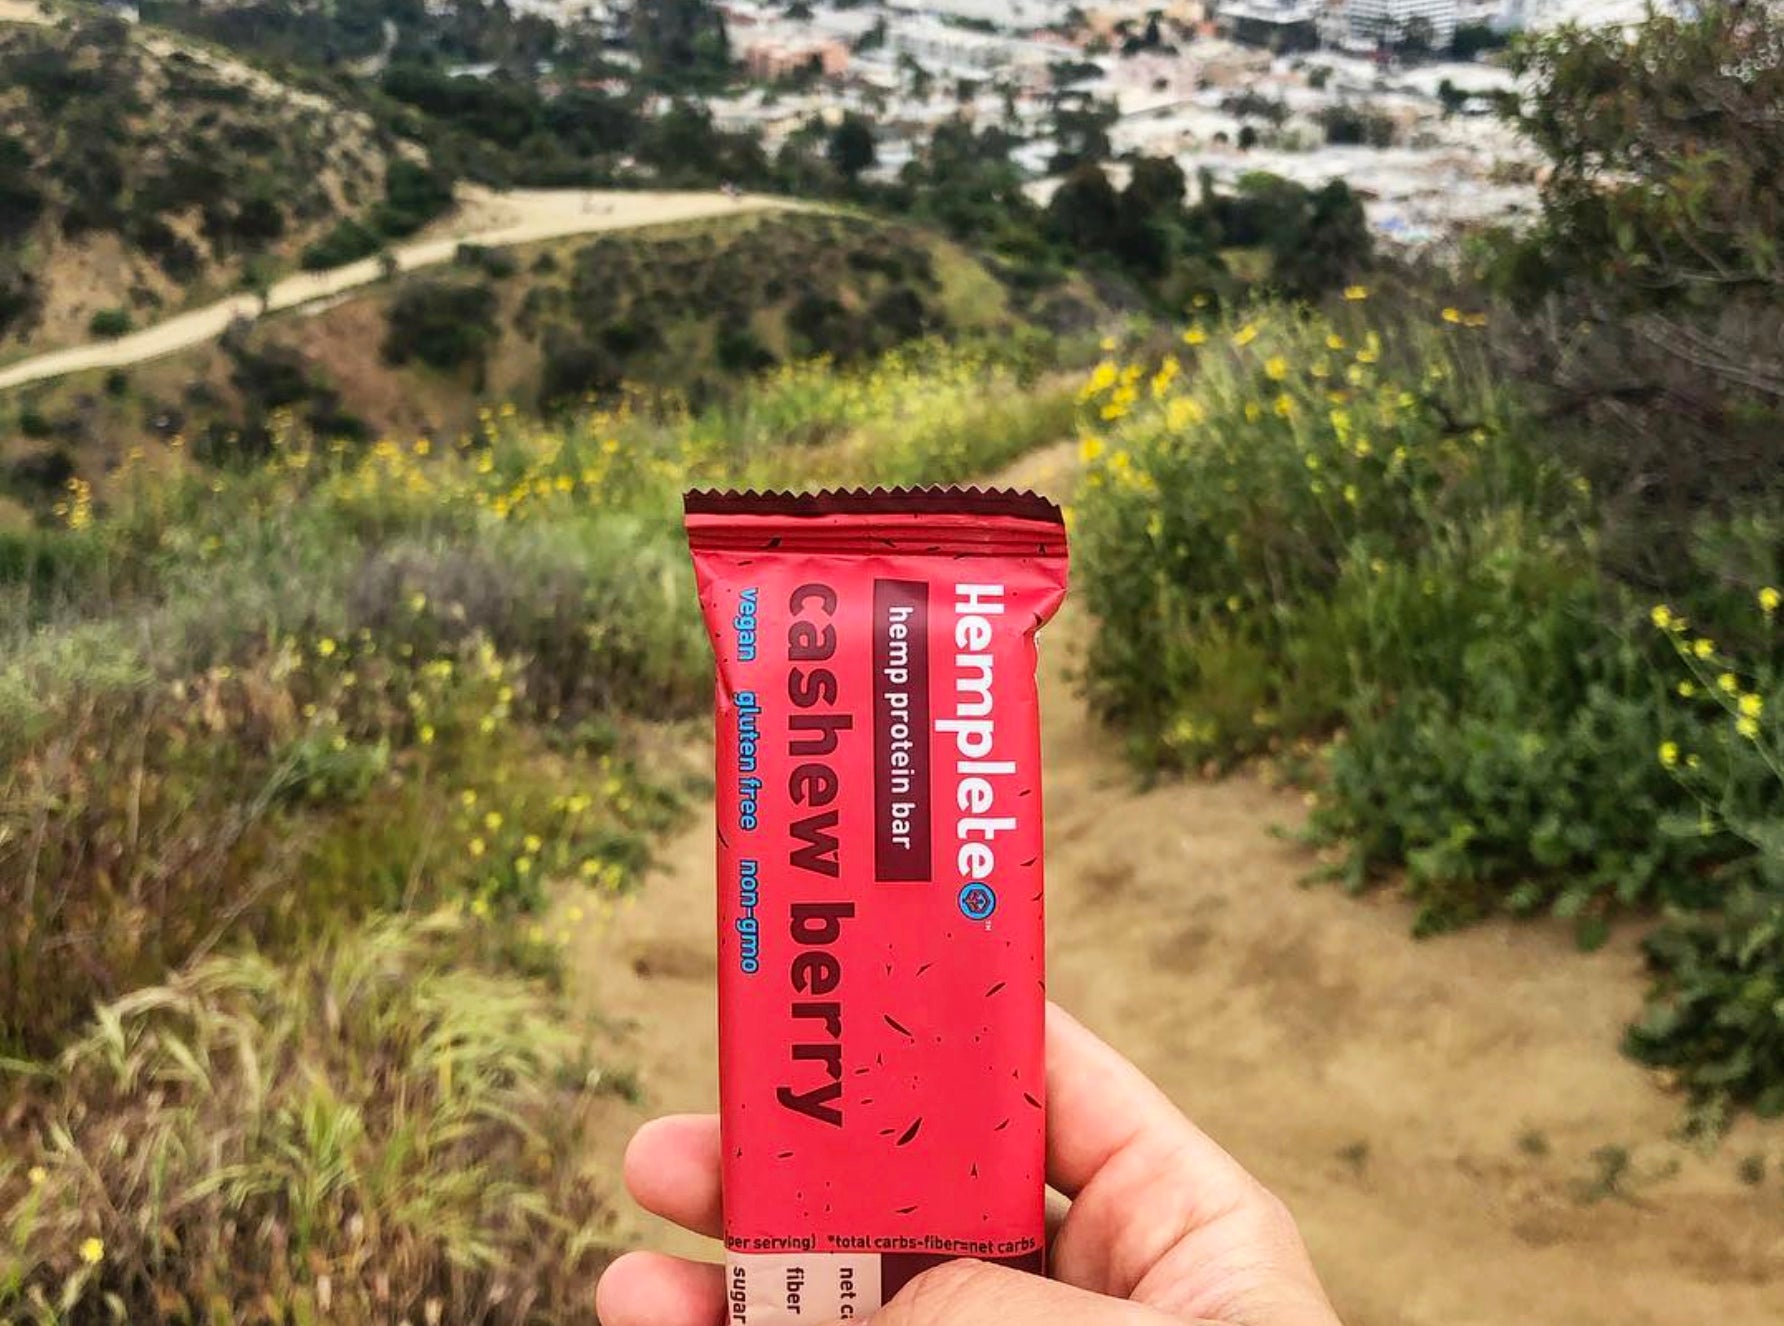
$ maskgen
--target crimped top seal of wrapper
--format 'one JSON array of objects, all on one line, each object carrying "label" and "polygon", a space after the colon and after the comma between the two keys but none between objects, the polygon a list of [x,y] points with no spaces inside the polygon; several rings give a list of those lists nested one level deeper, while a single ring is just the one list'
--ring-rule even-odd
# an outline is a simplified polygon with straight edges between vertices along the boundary
[{"label": "crimped top seal of wrapper", "polygon": [[925,487],[835,489],[804,493],[781,491],[691,490],[684,495],[684,509],[687,515],[802,517],[933,515],[1016,518],[1063,526],[1062,512],[1055,503],[1031,491],[980,487],[929,486]]}]

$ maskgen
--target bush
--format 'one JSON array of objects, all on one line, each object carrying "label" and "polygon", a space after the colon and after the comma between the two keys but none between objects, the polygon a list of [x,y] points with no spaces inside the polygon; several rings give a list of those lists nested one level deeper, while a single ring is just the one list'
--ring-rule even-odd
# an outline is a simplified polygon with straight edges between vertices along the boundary
[{"label": "bush", "polygon": [[410,236],[451,208],[454,200],[452,177],[446,173],[423,166],[399,156],[392,160],[386,172],[385,199],[373,210],[372,227],[386,237],[394,239]]},{"label": "bush", "polygon": [[[375,555],[359,572],[348,596],[349,622],[383,640],[427,655],[458,650],[477,637],[488,638],[503,655],[518,658],[524,685],[515,704],[536,721],[559,723],[617,711],[659,717],[694,713],[707,699],[709,676],[699,657],[701,640],[682,604],[694,590],[670,532],[618,514],[588,526],[530,524],[491,538],[480,548],[437,552],[401,545]],[[417,614],[407,606],[417,596],[438,609]]]},{"label": "bush", "polygon": [[1425,926],[1447,925],[1500,907],[1596,917],[1612,906],[1697,898],[1702,844],[1655,838],[1654,820],[1677,804],[1676,790],[1651,757],[1660,738],[1657,689],[1642,653],[1618,640],[1621,597],[1598,579],[1583,525],[1591,507],[1583,486],[1555,460],[1542,435],[1477,372],[1460,315],[1391,348],[1368,329],[1263,312],[1244,322],[1191,328],[1196,358],[1189,388],[1174,357],[1149,377],[1141,366],[1101,365],[1085,396],[1113,432],[1086,440],[1092,463],[1077,534],[1078,580],[1100,626],[1088,680],[1096,707],[1128,728],[1144,757],[1171,765],[1222,762],[1341,732],[1315,829],[1349,844],[1353,883],[1384,867],[1407,865]]},{"label": "bush", "polygon": [[453,254],[455,264],[472,268],[492,279],[504,279],[517,275],[519,268],[518,260],[512,249],[467,243],[460,243]]},{"label": "bush", "polygon": [[413,357],[443,372],[481,363],[497,336],[495,318],[497,302],[493,291],[486,286],[417,280],[404,285],[390,305],[382,351],[386,362],[400,366]]},{"label": "bush", "polygon": [[1626,1044],[1636,1058],[1672,1070],[1690,1093],[1702,1128],[1720,1128],[1731,1104],[1749,1104],[1766,1116],[1784,1115],[1784,667],[1777,624],[1784,602],[1777,584],[1763,580],[1736,612],[1731,606],[1722,619],[1738,642],[1713,640],[1664,603],[1653,608],[1652,621],[1676,654],[1674,696],[1657,761],[1695,804],[1694,812],[1675,813],[1659,826],[1673,837],[1713,845],[1726,861],[1714,880],[1716,909],[1673,913],[1645,942],[1656,979],[1646,1016],[1630,1031]]},{"label": "bush", "polygon": [[382,248],[382,239],[375,231],[351,218],[338,222],[326,235],[307,246],[300,257],[301,266],[308,271],[325,270],[345,265],[373,255]]},{"label": "bush", "polygon": [[109,308],[95,312],[89,320],[89,331],[93,336],[106,339],[114,339],[127,334],[132,329],[132,320],[128,311],[120,308]]},{"label": "bush", "polygon": [[606,1251],[601,1205],[581,1162],[586,1141],[575,1081],[590,1074],[552,999],[516,978],[492,973],[473,928],[440,917],[374,924],[284,968],[255,956],[210,959],[164,985],[143,989],[100,1009],[93,1027],[50,1067],[0,1165],[0,1218],[11,1233],[0,1249],[0,1312],[10,1320],[286,1320],[568,1322],[584,1319]]}]

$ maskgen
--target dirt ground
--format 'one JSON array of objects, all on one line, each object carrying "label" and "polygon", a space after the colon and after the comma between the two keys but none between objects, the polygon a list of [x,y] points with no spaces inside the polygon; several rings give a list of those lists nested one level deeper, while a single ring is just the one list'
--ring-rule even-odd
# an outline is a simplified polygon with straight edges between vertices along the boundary
[{"label": "dirt ground", "polygon": [[[1071,605],[1043,634],[1051,993],[1158,1079],[1187,1112],[1289,1201],[1347,1326],[1754,1324],[1784,1321],[1784,1129],[1745,1122],[1706,1155],[1672,1140],[1681,1104],[1616,1050],[1620,1028],[1638,1007],[1643,980],[1632,935],[1586,957],[1560,928],[1492,924],[1433,941],[1410,940],[1408,909],[1386,893],[1358,901],[1331,887],[1304,887],[1308,854],[1273,831],[1299,821],[1300,798],[1247,777],[1140,788],[1113,738],[1090,718],[1068,679],[1088,633]],[[611,1052],[637,1072],[643,1105],[615,1107],[603,1168],[615,1174],[629,1124],[655,1112],[711,1109],[715,1104],[713,826],[709,807],[664,847],[662,871],[613,919],[580,926],[571,957],[577,997],[618,1036]],[[1070,451],[1052,449],[1006,478],[1063,496],[1073,474]],[[698,1254],[716,1249],[634,1211],[628,1230],[638,1241]],[[1762,1185],[1743,1184],[1737,1166],[1755,1154],[1767,1161]]]}]

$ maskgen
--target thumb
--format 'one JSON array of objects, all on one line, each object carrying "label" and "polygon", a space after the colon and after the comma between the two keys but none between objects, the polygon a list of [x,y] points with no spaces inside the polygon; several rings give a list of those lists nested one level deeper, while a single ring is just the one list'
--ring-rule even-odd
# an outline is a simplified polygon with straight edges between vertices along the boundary
[{"label": "thumb", "polygon": [[1016,1321],[1028,1326],[1183,1326],[1177,1320],[1143,1306],[1098,1295],[1033,1274],[970,1259],[945,1262],[912,1278],[884,1307],[870,1315],[871,1326],[1005,1326]]}]

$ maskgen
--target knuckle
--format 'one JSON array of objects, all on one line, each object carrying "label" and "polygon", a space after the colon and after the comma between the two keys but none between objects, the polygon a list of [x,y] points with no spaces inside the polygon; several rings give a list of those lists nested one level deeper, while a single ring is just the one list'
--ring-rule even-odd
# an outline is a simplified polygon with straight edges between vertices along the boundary
[{"label": "knuckle", "polygon": [[1297,1221],[1286,1203],[1272,1191],[1259,1185],[1254,1208],[1260,1245],[1273,1248],[1282,1253],[1299,1254],[1304,1245]]}]

